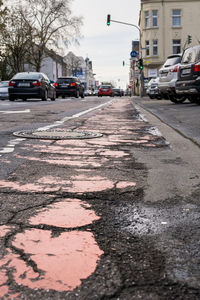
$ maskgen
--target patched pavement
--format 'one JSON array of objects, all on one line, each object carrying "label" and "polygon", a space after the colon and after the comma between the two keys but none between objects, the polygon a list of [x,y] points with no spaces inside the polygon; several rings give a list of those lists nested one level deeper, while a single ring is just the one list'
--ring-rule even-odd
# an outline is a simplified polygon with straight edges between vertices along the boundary
[{"label": "patched pavement", "polygon": [[[163,226],[167,225],[166,219],[156,217],[157,213],[165,215],[165,207],[149,207],[143,203],[147,181],[148,169],[145,163],[139,162],[134,154],[134,150],[155,156],[163,151],[170,151],[169,144],[156,128],[149,123],[135,108],[131,100],[123,98],[114,101],[89,117],[82,117],[77,120],[70,120],[56,130],[50,131],[44,132],[44,140],[41,132],[25,132],[25,134],[34,134],[34,140],[30,136],[19,144],[14,153],[15,159],[22,162],[18,168],[5,179],[0,180],[1,195],[0,228],[1,249],[0,272],[0,298],[5,299],[143,299],[199,299],[200,292],[198,283],[199,274],[197,270],[191,273],[194,277],[190,284],[179,276],[173,276],[166,267],[166,254],[165,247],[173,248],[173,238],[168,243],[167,238],[158,241],[162,245],[157,247],[155,240],[150,238],[154,228],[151,223],[153,219],[156,226],[155,234],[163,234]],[[68,131],[70,137],[61,139],[54,138],[57,134],[66,135]],[[9,159],[2,157],[3,166],[9,165]],[[183,213],[192,207],[182,205]],[[94,134],[94,138],[89,138],[88,133]],[[181,252],[176,256],[181,258]],[[82,133],[80,139],[78,133]],[[196,214],[196,220],[200,215]],[[171,216],[168,208],[167,213]],[[150,219],[148,226],[148,215]]]}]

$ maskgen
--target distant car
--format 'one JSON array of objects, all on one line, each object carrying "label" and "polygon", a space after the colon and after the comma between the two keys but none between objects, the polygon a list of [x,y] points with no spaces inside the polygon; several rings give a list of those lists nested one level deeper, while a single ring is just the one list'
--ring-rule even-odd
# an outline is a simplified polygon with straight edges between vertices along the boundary
[{"label": "distant car", "polygon": [[198,46],[191,47],[185,50],[181,62],[179,66],[178,77],[178,79],[176,83],[176,93],[180,95],[180,96],[184,96],[188,98],[190,102],[194,102],[198,104],[200,104],[200,45],[196,45]]},{"label": "distant car", "polygon": [[100,87],[98,91],[98,97],[107,96],[113,97],[113,93],[112,86],[110,85],[104,85],[100,86]]},{"label": "distant car", "polygon": [[147,85],[147,88],[146,93],[149,97],[151,99],[161,99],[161,96],[160,91],[158,87],[159,78],[158,77],[156,78],[152,78]]},{"label": "distant car", "polygon": [[56,98],[56,92],[54,87],[49,79],[46,75],[46,74],[39,72],[20,72],[13,76],[13,77],[9,82],[9,86],[8,90],[9,94],[9,101],[13,101],[17,99],[21,99],[26,100],[32,98],[39,98],[43,100],[43,101],[47,101],[49,97],[53,102]]},{"label": "distant car", "polygon": [[92,95],[92,91],[88,89],[85,91],[85,96],[91,96]]},{"label": "distant car", "polygon": [[56,95],[57,97],[62,96],[60,97],[64,98],[67,96],[78,98],[79,98],[79,95],[82,98],[84,98],[85,93],[84,91],[84,87],[80,80],[76,77],[73,77],[67,76],[65,77],[59,77],[55,83],[54,84],[54,85],[56,89]]},{"label": "distant car", "polygon": [[118,96],[121,97],[122,95],[121,89],[115,88],[112,89],[113,93],[114,96]]},{"label": "distant car", "polygon": [[169,56],[163,66],[159,71],[159,80],[158,87],[161,93],[162,97],[162,98],[171,100],[172,102],[177,103],[181,103],[185,101],[186,99],[187,98],[176,93],[176,85],[178,70],[180,62],[181,62],[182,54],[175,54]]},{"label": "distant car", "polygon": [[98,89],[95,89],[93,95],[98,96]]},{"label": "distant car", "polygon": [[1,100],[5,100],[9,98],[8,89],[9,85],[9,81],[1,81],[0,84],[0,98]]}]

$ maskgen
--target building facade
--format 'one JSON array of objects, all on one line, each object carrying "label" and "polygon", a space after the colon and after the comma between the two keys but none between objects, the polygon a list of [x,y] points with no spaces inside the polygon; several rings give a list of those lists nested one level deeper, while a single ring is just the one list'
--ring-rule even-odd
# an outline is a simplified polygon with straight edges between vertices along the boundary
[{"label": "building facade", "polygon": [[[141,0],[141,7],[139,24],[141,32],[141,45],[143,49],[142,51],[144,62],[144,76],[147,78],[157,77],[158,71],[169,55],[183,52],[183,50],[189,46],[200,44],[200,33],[199,29],[200,25],[200,20],[199,16],[200,8],[200,0]],[[187,43],[191,41],[191,43]]]}]

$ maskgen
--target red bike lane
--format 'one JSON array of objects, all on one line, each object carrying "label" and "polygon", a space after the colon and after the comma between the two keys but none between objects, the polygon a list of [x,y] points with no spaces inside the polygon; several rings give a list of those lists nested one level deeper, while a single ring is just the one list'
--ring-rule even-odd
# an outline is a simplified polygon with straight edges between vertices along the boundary
[{"label": "red bike lane", "polygon": [[[147,124],[141,119],[124,113],[133,109],[131,100],[125,99],[116,100],[87,119],[82,119],[83,124],[78,126],[78,130],[95,132],[104,134],[101,138],[76,140],[71,139],[54,141],[39,139],[32,144],[28,138],[19,146],[24,151],[24,155],[14,154],[16,159],[25,161],[17,170],[6,179],[0,181],[2,195],[9,194],[10,207],[12,208],[12,214],[10,222],[6,222],[0,226],[0,238],[4,246],[1,254],[0,267],[0,297],[7,299],[19,299],[23,296],[24,288],[35,293],[39,290],[72,291],[82,284],[82,280],[87,278],[94,273],[100,260],[104,253],[99,247],[92,231],[88,226],[101,220],[101,216],[96,214],[93,208],[86,202],[87,195],[109,191],[116,193],[134,191],[140,184],[134,176],[131,168],[124,172],[123,165],[130,165],[133,159],[128,149],[134,147],[140,147],[153,148],[158,147],[157,141],[158,137],[143,131]],[[62,128],[68,130],[74,128],[74,122],[67,122]],[[23,207],[23,199],[27,196],[27,206]],[[126,150],[121,149],[126,145]]]}]

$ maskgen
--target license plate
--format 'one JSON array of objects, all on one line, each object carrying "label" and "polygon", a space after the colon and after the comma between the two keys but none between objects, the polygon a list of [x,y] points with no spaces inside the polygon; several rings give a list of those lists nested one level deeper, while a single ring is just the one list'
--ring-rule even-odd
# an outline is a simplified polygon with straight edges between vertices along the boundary
[{"label": "license plate", "polygon": [[30,87],[30,83],[26,83],[22,82],[24,83],[18,83],[18,86],[23,87]]},{"label": "license plate", "polygon": [[191,73],[191,69],[183,69],[182,72],[182,74],[190,74]]},{"label": "license plate", "polygon": [[70,85],[68,84],[64,84],[60,85],[60,87],[68,87]]}]

